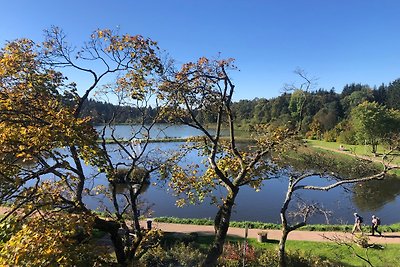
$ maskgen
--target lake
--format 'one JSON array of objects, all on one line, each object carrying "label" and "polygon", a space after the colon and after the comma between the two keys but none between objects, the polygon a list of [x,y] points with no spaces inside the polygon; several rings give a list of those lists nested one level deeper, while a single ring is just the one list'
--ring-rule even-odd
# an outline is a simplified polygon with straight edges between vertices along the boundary
[{"label": "lake", "polygon": [[[370,224],[370,218],[374,214],[381,218],[383,224],[395,223],[400,221],[400,178],[389,177],[382,181],[374,181],[346,188],[340,187],[327,192],[309,191],[303,191],[297,196],[306,202],[317,202],[326,209],[332,211],[329,223],[353,223],[353,213],[357,212],[363,217],[366,224]],[[283,175],[279,178],[264,181],[260,192],[255,192],[251,187],[241,187],[232,216],[232,220],[243,221],[259,221],[276,223],[280,222],[279,213],[287,188],[287,178]],[[199,205],[193,205],[182,208],[175,207],[175,197],[163,186],[151,186],[141,197],[143,201],[152,205],[153,217],[166,216],[172,216],[186,218],[213,218],[216,212],[216,207],[211,205],[206,201]],[[159,133],[155,129],[153,137],[187,137],[199,134],[201,132],[186,126],[165,127],[168,125],[160,125],[159,128],[163,130],[163,134]],[[175,142],[150,144],[150,149],[159,149],[165,151],[178,149],[182,143]],[[128,125],[117,126],[116,136],[127,139],[132,130]],[[327,181],[315,177],[308,180],[308,184],[323,185]],[[196,153],[191,153],[186,159],[189,162],[200,162],[201,158]],[[324,223],[325,219],[321,214],[311,219],[310,223]],[[213,192],[218,195],[225,195],[225,188]],[[99,176],[97,184],[105,182],[105,176]],[[89,205],[93,207],[99,206],[97,201],[90,201]],[[292,208],[296,207],[296,197],[292,202]]]}]

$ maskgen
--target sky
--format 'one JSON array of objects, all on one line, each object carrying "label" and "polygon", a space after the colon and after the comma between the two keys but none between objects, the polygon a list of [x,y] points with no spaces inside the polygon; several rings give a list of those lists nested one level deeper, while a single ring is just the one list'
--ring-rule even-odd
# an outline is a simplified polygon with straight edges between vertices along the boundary
[{"label": "sky", "polygon": [[[43,31],[54,25],[63,29],[68,36],[70,42],[78,46],[88,39],[91,33],[98,28],[119,29],[121,33],[140,34],[157,41],[160,47],[179,63],[194,61],[203,56],[215,58],[220,54],[219,58],[235,58],[239,70],[230,73],[237,89],[233,100],[276,97],[282,93],[285,84],[299,84],[300,80],[294,72],[298,68],[302,69],[312,78],[316,79],[316,88],[331,89],[340,92],[345,84],[360,83],[375,86],[388,83],[400,77],[400,1],[396,0],[210,0],[122,0],[106,1],[79,0],[59,1],[37,0],[15,0],[1,2],[0,31],[0,46],[8,41],[23,37],[32,39],[38,42],[43,41]],[[78,86],[85,83],[82,76],[68,78],[77,80]]]}]

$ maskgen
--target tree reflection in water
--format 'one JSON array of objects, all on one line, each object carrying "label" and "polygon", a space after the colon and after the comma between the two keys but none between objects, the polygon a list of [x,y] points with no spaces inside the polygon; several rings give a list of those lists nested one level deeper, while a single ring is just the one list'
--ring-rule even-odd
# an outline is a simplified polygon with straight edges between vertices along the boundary
[{"label": "tree reflection in water", "polygon": [[380,209],[386,204],[394,201],[396,197],[400,195],[400,177],[391,175],[390,175],[379,181],[370,181],[365,183],[359,184],[354,185],[352,199],[353,201],[361,211],[375,211]]}]

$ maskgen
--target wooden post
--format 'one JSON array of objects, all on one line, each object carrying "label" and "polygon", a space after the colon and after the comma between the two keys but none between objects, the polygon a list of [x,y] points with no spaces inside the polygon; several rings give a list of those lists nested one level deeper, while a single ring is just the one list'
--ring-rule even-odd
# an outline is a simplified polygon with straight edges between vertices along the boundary
[{"label": "wooden post", "polygon": [[243,267],[245,267],[245,260],[247,243],[248,231],[248,226],[246,223],[245,230],[245,236],[243,248],[243,257],[242,261]]}]

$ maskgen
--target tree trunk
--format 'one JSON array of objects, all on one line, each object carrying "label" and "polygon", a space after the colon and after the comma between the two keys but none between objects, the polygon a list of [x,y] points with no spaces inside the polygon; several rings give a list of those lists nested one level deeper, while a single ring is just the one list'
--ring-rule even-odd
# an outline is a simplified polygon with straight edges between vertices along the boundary
[{"label": "tree trunk", "polygon": [[279,247],[279,266],[282,267],[286,267],[286,262],[285,247],[286,241],[289,233],[290,232],[285,229],[282,232],[282,236],[280,240]]},{"label": "tree trunk", "polygon": [[111,236],[111,240],[113,244],[118,264],[123,267],[127,265],[126,260],[127,262],[126,254],[125,254],[123,242],[118,232],[119,226],[120,225],[116,222],[112,221],[107,221],[100,218],[96,217],[94,225],[94,228],[109,233]]},{"label": "tree trunk", "polygon": [[229,194],[225,202],[221,207],[217,214],[215,222],[215,226],[216,232],[212,247],[210,249],[205,260],[202,265],[204,267],[211,267],[216,266],[218,258],[222,254],[225,241],[229,227],[231,215],[232,210],[236,196],[238,191],[234,193]]}]

